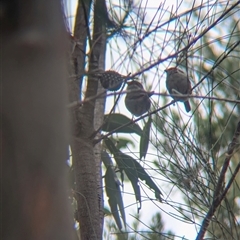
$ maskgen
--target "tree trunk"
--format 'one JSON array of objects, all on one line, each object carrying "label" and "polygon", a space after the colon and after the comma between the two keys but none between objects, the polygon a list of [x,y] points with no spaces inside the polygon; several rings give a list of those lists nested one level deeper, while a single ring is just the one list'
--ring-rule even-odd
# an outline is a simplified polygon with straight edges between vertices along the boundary
[{"label": "tree trunk", "polygon": [[[101,165],[101,144],[94,145],[92,135],[96,129],[101,126],[103,119],[105,99],[92,99],[92,100],[74,108],[71,111],[72,134],[71,145],[76,184],[75,195],[78,205],[77,214],[77,218],[80,224],[80,233],[81,239],[102,239],[103,217],[103,207]],[[78,50],[76,47],[72,57],[71,76],[75,74],[75,78],[69,78],[70,88],[70,102],[79,101],[79,95],[82,95],[81,86],[85,64],[85,58],[86,40],[88,39],[91,50],[90,49],[89,72],[85,99],[96,95],[98,91],[98,81],[97,77],[92,73],[100,68],[103,69],[105,64],[105,58],[106,38],[105,27],[99,19],[97,14],[98,6],[94,5],[94,22],[93,39],[90,39],[88,26],[89,12],[91,1],[85,1],[85,6],[79,3],[74,35],[74,40],[78,42]],[[100,85],[99,89],[103,90]]]},{"label": "tree trunk", "polygon": [[22,2],[16,1],[11,2],[1,1],[2,41],[2,71],[2,96],[3,102],[1,106],[1,132],[3,165],[2,178],[3,188],[2,205],[2,220],[3,228],[2,239],[13,240],[22,239],[26,240],[59,239],[73,239],[73,222],[69,210],[67,198],[66,162],[68,141],[67,112],[66,107],[67,103],[66,80],[66,40],[67,36],[63,22],[62,10],[59,1],[45,1],[34,0]]}]

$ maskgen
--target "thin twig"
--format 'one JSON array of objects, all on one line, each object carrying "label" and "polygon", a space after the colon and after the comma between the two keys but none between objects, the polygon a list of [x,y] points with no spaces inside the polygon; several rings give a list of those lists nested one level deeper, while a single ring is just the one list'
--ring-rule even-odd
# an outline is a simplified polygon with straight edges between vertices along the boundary
[{"label": "thin twig", "polygon": [[[116,95],[125,94],[129,93],[129,91],[122,91],[111,93],[106,94],[106,90],[102,92],[101,92],[96,95],[85,99],[86,100],[79,101],[75,101],[67,105],[67,108],[72,108],[78,106],[80,106],[85,103],[93,100],[97,98],[103,97],[107,97]],[[213,100],[222,101],[232,103],[240,103],[240,100],[225,98],[214,97],[197,95],[186,95],[182,94],[181,97],[186,98],[206,99]],[[156,92],[152,94],[152,96],[156,95],[156,96],[175,97],[179,97],[179,94],[171,94],[171,95],[167,93],[156,93]],[[135,90],[138,91],[140,90]]]},{"label": "thin twig", "polygon": [[203,239],[208,227],[211,220],[216,210],[219,206],[226,195],[228,190],[233,182],[233,177],[236,177],[240,167],[240,163],[235,170],[234,174],[230,180],[226,188],[222,192],[221,190],[224,183],[225,175],[232,157],[235,149],[238,144],[238,139],[240,135],[240,121],[239,121],[234,135],[231,143],[229,144],[228,149],[224,163],[218,181],[214,194],[212,204],[210,207],[208,212],[205,217],[203,221],[199,232],[197,236],[196,240],[201,240]]},{"label": "thin twig", "polygon": [[[188,49],[200,39],[209,31],[218,24],[219,21],[221,20],[231,11],[238,5],[240,4],[240,1],[238,1],[234,4],[228,9],[220,15],[220,17],[208,27],[200,34],[195,38],[187,45],[183,48],[173,54],[168,56],[165,58],[160,59],[154,63],[149,66],[145,68],[142,68],[141,71],[138,72],[132,75],[132,77],[135,77],[147,71],[165,61],[169,59],[177,57],[180,53],[185,51]],[[202,79],[201,78],[200,84],[204,79],[206,78]],[[237,42],[237,45],[239,45],[239,42]],[[207,77],[208,75],[204,76]]]}]

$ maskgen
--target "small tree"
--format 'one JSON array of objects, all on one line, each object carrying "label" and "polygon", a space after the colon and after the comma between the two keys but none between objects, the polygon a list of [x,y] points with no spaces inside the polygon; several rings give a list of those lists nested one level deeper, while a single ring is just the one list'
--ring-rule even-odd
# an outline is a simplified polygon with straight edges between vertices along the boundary
[{"label": "small tree", "polygon": [[[110,1],[106,4],[104,0],[98,1],[80,1],[78,5],[74,30],[71,38],[69,74],[68,78],[72,135],[70,143],[72,154],[72,165],[75,177],[74,196],[77,202],[76,218],[80,224],[81,239],[101,239],[103,224],[103,194],[101,160],[105,167],[103,176],[105,188],[112,214],[120,231],[128,230],[121,193],[124,176],[131,182],[136,201],[140,211],[142,200],[141,188],[143,184],[152,190],[154,195],[146,197],[163,210],[166,203],[176,211],[173,217],[196,226],[196,239],[202,239],[206,234],[213,238],[238,238],[239,226],[236,219],[239,215],[239,207],[236,203],[239,192],[237,175],[240,165],[235,158],[237,156],[239,129],[237,122],[238,110],[238,96],[239,62],[234,60],[239,60],[239,20],[236,16],[239,9],[240,1],[190,3],[182,2],[172,6],[161,4],[154,9],[146,7],[143,2],[119,1],[118,5]],[[155,91],[150,112],[134,120],[123,111],[121,100],[124,93],[125,81],[136,78],[143,84],[145,89],[150,89]],[[165,92],[165,69],[174,65],[185,71],[192,83],[191,112],[188,116],[181,111],[181,103],[169,102],[169,96]],[[124,75],[124,83],[117,93],[106,92],[98,81],[106,65],[111,65],[112,69]],[[138,154],[134,153],[129,146],[134,135],[139,142]],[[173,201],[173,193],[181,193],[184,201]],[[104,115],[105,100],[111,105],[109,113]],[[222,26],[229,26],[224,28],[226,32],[222,33]],[[122,136],[128,134],[127,139]],[[150,157],[149,151],[154,157]]]}]

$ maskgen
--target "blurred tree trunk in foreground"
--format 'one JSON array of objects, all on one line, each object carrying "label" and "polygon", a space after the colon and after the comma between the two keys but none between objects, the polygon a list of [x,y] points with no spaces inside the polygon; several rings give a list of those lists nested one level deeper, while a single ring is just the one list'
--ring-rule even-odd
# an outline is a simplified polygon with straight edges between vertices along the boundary
[{"label": "blurred tree trunk in foreground", "polygon": [[1,1],[1,21],[3,22],[1,30],[2,46],[2,87],[1,122],[2,169],[2,231],[2,239],[8,240],[27,239],[35,240],[52,239],[73,239],[73,228],[67,200],[65,170],[65,162],[67,158],[67,152],[68,140],[66,102],[67,104],[67,92],[65,84],[66,74],[66,42],[67,36],[64,29],[61,8],[59,1],[36,1]]}]

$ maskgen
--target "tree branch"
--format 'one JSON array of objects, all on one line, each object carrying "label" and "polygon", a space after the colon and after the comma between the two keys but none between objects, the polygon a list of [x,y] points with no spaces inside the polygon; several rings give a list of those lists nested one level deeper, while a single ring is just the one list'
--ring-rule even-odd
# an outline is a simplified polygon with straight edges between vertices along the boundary
[{"label": "tree branch", "polygon": [[229,144],[226,158],[223,165],[218,181],[217,185],[214,192],[213,201],[207,214],[202,223],[200,230],[196,239],[197,240],[202,240],[208,227],[211,220],[216,210],[219,206],[227,193],[228,189],[229,190],[230,186],[233,182],[233,177],[236,177],[240,167],[239,163],[232,177],[224,191],[221,190],[223,186],[226,172],[228,168],[229,164],[230,161],[234,153],[235,148],[238,144],[238,140],[240,133],[240,123],[239,121],[234,135],[231,143]]}]

